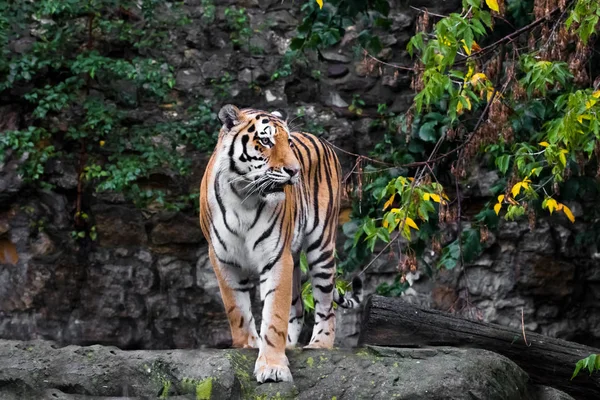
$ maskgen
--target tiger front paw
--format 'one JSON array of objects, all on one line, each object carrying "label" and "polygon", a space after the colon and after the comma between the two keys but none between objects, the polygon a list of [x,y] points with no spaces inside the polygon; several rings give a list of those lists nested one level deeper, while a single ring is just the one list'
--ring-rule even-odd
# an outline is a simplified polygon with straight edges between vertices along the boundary
[{"label": "tiger front paw", "polygon": [[254,373],[258,383],[273,382],[293,382],[293,378],[290,370],[288,366],[288,361],[286,356],[283,356],[283,359],[278,362],[268,362],[266,357],[260,356],[256,361]]}]

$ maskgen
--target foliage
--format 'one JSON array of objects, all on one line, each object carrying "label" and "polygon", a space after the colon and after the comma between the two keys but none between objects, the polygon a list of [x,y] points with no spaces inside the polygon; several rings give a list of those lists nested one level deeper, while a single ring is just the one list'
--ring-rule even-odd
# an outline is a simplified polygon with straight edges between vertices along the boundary
[{"label": "foliage", "polygon": [[[146,188],[139,182],[155,173],[186,174],[191,161],[182,155],[181,143],[189,143],[191,148],[206,150],[214,146],[215,116],[209,103],[202,102],[186,111],[184,119],[169,111],[177,105],[172,93],[175,82],[172,67],[154,55],[156,51],[169,48],[168,29],[188,22],[175,3],[152,0],[115,2],[111,0],[75,1],[41,0],[34,2],[0,2],[0,94],[13,97],[12,102],[20,104],[23,111],[31,115],[23,129],[5,132],[0,138],[0,161],[10,154],[23,160],[20,173],[27,182],[48,187],[46,167],[49,160],[59,158],[78,167],[78,179],[82,190],[78,196],[87,190],[121,192],[142,207],[151,203],[178,208],[189,202],[189,195],[172,198],[160,190]],[[95,230],[79,202],[74,217],[77,225],[73,236],[95,238]],[[135,110],[143,105],[159,114],[161,106],[168,118],[155,120],[152,115],[138,116]],[[25,43],[18,52],[9,50],[16,43]]]},{"label": "foliage", "polygon": [[[292,120],[290,126],[291,130],[299,130],[311,133],[318,136],[322,135],[325,131],[324,127],[318,120],[314,120],[311,116],[307,115],[305,107],[299,107],[296,112],[296,116]],[[295,122],[300,121],[302,122]]]},{"label": "foliage", "polygon": [[600,355],[596,354],[592,354],[585,358],[578,361],[576,365],[575,369],[571,378],[571,380],[575,378],[579,373],[581,369],[588,369],[590,375],[595,371],[600,371]]},{"label": "foliage", "polygon": [[[302,20],[298,26],[296,35],[292,38],[289,49],[282,59],[280,68],[272,76],[273,80],[290,76],[294,65],[301,67],[307,67],[304,58],[305,53],[316,54],[339,43],[350,26],[357,26],[362,27],[357,36],[357,46],[362,49],[377,53],[383,48],[379,36],[391,26],[391,21],[388,17],[390,7],[387,0],[376,0],[368,3],[361,0],[333,0],[324,2],[320,0],[316,1],[311,0],[303,3],[300,10],[303,14]],[[320,77],[320,72],[312,68],[309,73],[314,79],[318,79],[315,70]]]},{"label": "foliage", "polygon": [[225,18],[228,26],[231,31],[230,38],[235,48],[245,46],[247,51],[256,52],[262,51],[263,50],[251,47],[250,42],[253,32],[250,26],[250,20],[245,8],[227,7],[224,12]]},{"label": "foliage", "polygon": [[203,21],[209,24],[214,22],[215,18],[216,11],[216,7],[214,4],[212,0],[202,0],[201,4],[202,4],[203,9],[202,18]]},{"label": "foliage", "polygon": [[364,108],[365,104],[364,100],[360,99],[360,95],[354,93],[352,101],[348,109],[350,112],[354,113],[358,116],[362,115],[363,111],[363,106]]},{"label": "foliage", "polygon": [[[600,14],[600,6],[597,2],[581,0],[563,4],[545,20],[547,11],[541,1],[516,2],[463,0],[463,12],[434,17],[423,10],[416,25],[416,32],[406,48],[416,58],[412,86],[416,92],[412,108],[404,115],[398,116],[388,113],[385,106],[378,108],[380,117],[375,123],[385,131],[384,141],[375,147],[371,159],[359,158],[355,167],[358,172],[354,185],[356,198],[351,219],[345,226],[347,259],[341,265],[348,271],[365,264],[380,242],[385,250],[396,250],[391,244],[399,242],[399,278],[390,285],[381,285],[379,293],[398,296],[406,287],[405,274],[418,268],[430,272],[437,268],[451,269],[474,260],[482,252],[490,230],[497,228],[501,219],[516,220],[526,217],[533,229],[538,215],[560,215],[575,224],[575,214],[567,202],[577,200],[585,206],[594,202],[598,191],[589,192],[587,181],[597,179],[600,150],[600,91],[593,89],[592,48]],[[499,178],[492,190],[495,195],[484,207],[466,217],[461,208],[461,190],[472,163],[483,163],[487,168],[498,171]],[[455,226],[456,237],[442,236],[441,228]],[[534,23],[523,14],[534,15]],[[364,111],[353,102],[352,109]],[[495,31],[510,33],[500,37]]]},{"label": "foliage", "polygon": [[[312,285],[311,281],[307,279],[302,285],[301,291],[301,295],[304,307],[305,312],[310,314],[314,311],[315,307],[315,302],[313,294]],[[335,282],[335,290],[337,290],[339,294],[343,296],[347,291],[351,290],[351,284],[348,282],[338,277]],[[309,274],[309,268],[306,254],[303,250],[300,255],[300,267],[303,274]],[[333,307],[336,307],[335,303]]]}]

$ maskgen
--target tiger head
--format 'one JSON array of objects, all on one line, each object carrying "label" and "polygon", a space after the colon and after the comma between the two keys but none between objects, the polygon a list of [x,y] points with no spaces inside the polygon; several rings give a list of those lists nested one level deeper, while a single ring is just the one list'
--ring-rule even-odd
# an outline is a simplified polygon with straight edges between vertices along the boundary
[{"label": "tiger head", "polygon": [[292,148],[292,143],[289,129],[282,113],[278,112],[269,113],[262,111],[250,109],[239,109],[232,105],[225,105],[219,112],[219,118],[223,124],[220,133],[220,140],[223,144],[222,151],[227,151],[229,162],[228,168],[232,174],[237,175],[231,180],[237,191],[241,191],[246,197],[255,194],[269,200],[280,200],[284,198],[284,186],[288,184],[297,184],[300,179],[301,166]]}]

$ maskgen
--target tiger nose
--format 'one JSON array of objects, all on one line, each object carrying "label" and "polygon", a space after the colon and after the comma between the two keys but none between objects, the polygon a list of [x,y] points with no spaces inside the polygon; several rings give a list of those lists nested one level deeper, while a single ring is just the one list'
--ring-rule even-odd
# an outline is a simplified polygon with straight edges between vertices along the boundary
[{"label": "tiger nose", "polygon": [[293,168],[283,167],[284,172],[285,172],[291,177],[292,177],[296,176],[299,172],[300,171],[299,168]]}]

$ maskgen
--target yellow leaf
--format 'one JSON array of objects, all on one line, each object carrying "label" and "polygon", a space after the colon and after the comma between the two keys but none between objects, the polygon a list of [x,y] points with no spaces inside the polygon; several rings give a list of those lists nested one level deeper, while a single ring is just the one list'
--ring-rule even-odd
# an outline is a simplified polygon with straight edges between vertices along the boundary
[{"label": "yellow leaf", "polygon": [[497,203],[496,205],[495,203],[494,210],[497,215],[498,215],[501,209],[502,205],[501,203]]},{"label": "yellow leaf", "polygon": [[548,198],[546,202],[546,206],[551,214],[553,213],[554,209],[556,209],[557,205],[557,201],[551,198]]},{"label": "yellow leaf", "polygon": [[430,197],[430,194],[428,193],[424,193],[423,196],[423,200],[428,201],[429,201]]},{"label": "yellow leaf", "polygon": [[497,197],[498,201],[498,203],[500,203],[504,200],[505,196],[503,193],[502,195],[500,195]]},{"label": "yellow leaf", "polygon": [[465,76],[465,82],[466,82],[473,76],[474,70],[473,66],[469,66],[467,74]]},{"label": "yellow leaf", "polygon": [[500,11],[499,8],[499,6],[497,0],[486,0],[486,3],[491,10],[498,12]]},{"label": "yellow leaf", "polygon": [[[486,101],[489,102],[490,102],[494,93],[494,89],[493,87],[489,87],[487,88]],[[500,93],[496,92],[496,98],[501,97]]]},{"label": "yellow leaf", "polygon": [[482,82],[486,80],[487,78],[487,76],[483,73],[476,73],[471,77],[470,82],[472,85],[476,85],[477,83],[481,81]]},{"label": "yellow leaf", "polygon": [[394,208],[390,210],[390,212],[396,214],[400,213],[400,209],[398,208]]},{"label": "yellow leaf", "polygon": [[463,40],[465,39],[461,40],[462,46],[465,51],[465,52],[467,55],[471,55],[471,50],[466,44],[465,40]]},{"label": "yellow leaf", "polygon": [[456,110],[459,115],[462,113],[463,107],[462,102],[459,101],[457,104]]},{"label": "yellow leaf", "polygon": [[594,106],[597,102],[596,100],[589,100],[587,101],[586,102],[586,109],[589,109]]},{"label": "yellow leaf", "polygon": [[529,185],[527,181],[526,182],[525,180],[521,182],[522,187],[525,189],[529,189]]},{"label": "yellow leaf", "polygon": [[321,10],[323,6],[323,0],[316,0],[316,1],[319,6]]},{"label": "yellow leaf", "polygon": [[448,196],[443,192],[442,193],[442,197],[447,200],[449,201],[450,200]]},{"label": "yellow leaf", "polygon": [[583,123],[583,120],[591,120],[591,116],[588,114],[578,115],[577,119],[579,123]]},{"label": "yellow leaf", "polygon": [[392,194],[392,195],[384,205],[383,211],[384,210],[385,210],[390,206],[391,206],[393,202],[395,197],[395,193]]},{"label": "yellow leaf", "polygon": [[563,210],[564,205],[561,203],[557,203],[556,211],[560,211]]},{"label": "yellow leaf", "polygon": [[105,141],[104,140],[100,140],[102,141],[99,141],[99,144],[102,148],[105,144]]},{"label": "yellow leaf", "polygon": [[465,99],[468,105],[467,108],[469,110],[471,110],[472,106],[471,105],[470,99],[468,97],[464,96],[463,98]]},{"label": "yellow leaf", "polygon": [[595,98],[600,98],[600,90],[596,90],[598,91],[593,92],[592,96]]},{"label": "yellow leaf", "polygon": [[414,221],[414,220],[409,217],[407,217],[406,220],[406,225],[407,225],[412,228],[416,230],[420,230]]},{"label": "yellow leaf", "polygon": [[566,160],[565,153],[561,151],[561,153],[559,155],[559,159],[563,166],[566,166],[567,161]]},{"label": "yellow leaf", "polygon": [[575,222],[575,218],[570,209],[565,205],[563,205],[563,211],[564,213],[571,222],[573,223]]},{"label": "yellow leaf", "polygon": [[435,194],[431,193],[433,194],[430,194],[431,198],[434,202],[440,203],[441,200],[439,195]]},{"label": "yellow leaf", "polygon": [[382,225],[384,228],[388,228],[389,225],[387,219],[384,219],[382,223]]},{"label": "yellow leaf", "polygon": [[519,183],[515,184],[511,190],[512,196],[515,197],[519,194],[522,184],[522,182],[517,182]]},{"label": "yellow leaf", "polygon": [[548,147],[550,144],[549,143],[544,141],[545,142],[540,142],[539,145],[543,147]]}]

